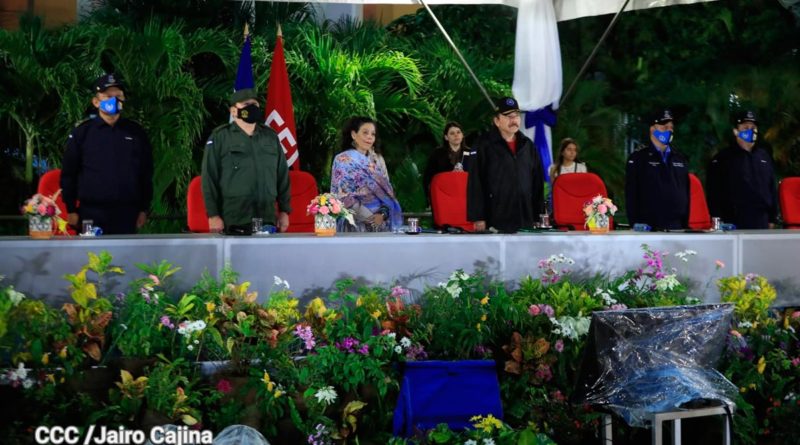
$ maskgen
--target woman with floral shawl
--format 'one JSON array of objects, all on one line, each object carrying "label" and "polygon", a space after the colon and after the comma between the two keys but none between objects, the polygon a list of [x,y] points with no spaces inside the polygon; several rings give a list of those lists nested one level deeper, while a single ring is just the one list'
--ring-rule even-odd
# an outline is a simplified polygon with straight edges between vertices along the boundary
[{"label": "woman with floral shawl", "polygon": [[370,117],[355,117],[349,119],[342,132],[342,152],[337,155],[333,162],[331,178],[331,193],[338,195],[345,206],[353,212],[356,223],[355,229],[348,224],[339,224],[339,231],[390,231],[399,229],[403,222],[401,207],[395,197],[384,159],[376,146],[376,124]]}]

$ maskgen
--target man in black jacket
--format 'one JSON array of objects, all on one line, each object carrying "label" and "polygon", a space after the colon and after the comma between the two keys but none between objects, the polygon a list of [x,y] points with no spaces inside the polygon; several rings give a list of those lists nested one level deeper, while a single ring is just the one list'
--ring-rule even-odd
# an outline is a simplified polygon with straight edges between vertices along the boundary
[{"label": "man in black jacket", "polygon": [[62,196],[67,208],[69,225],[79,229],[82,220],[91,220],[107,234],[132,234],[145,223],[150,206],[153,190],[152,182],[153,170],[152,148],[142,127],[136,122],[120,117],[125,98],[124,85],[114,74],[106,74],[95,81],[92,103],[99,111],[98,115],[79,124],[69,136],[63,162],[61,177]]},{"label": "man in black jacket", "polygon": [[514,233],[521,228],[531,228],[544,208],[544,176],[540,157],[531,140],[520,131],[520,111],[517,101],[509,96],[496,102],[497,110],[493,119],[494,127],[480,138],[475,145],[477,155],[469,175],[468,186],[467,219],[474,222],[475,231],[484,231],[491,227],[502,232]]},{"label": "man in black jacket", "polygon": [[625,187],[627,216],[630,224],[646,224],[657,230],[684,229],[688,227],[690,190],[688,177],[689,169],[688,159],[672,146],[674,127],[672,113],[667,109],[655,114],[650,121],[650,143],[648,147],[637,151],[630,155],[627,162]]},{"label": "man in black jacket", "polygon": [[751,111],[746,111],[737,116],[733,132],[735,139],[729,148],[718,153],[712,160],[708,168],[707,185],[709,200],[709,209],[712,217],[720,217],[723,222],[735,224],[738,229],[764,229],[773,228],[777,220],[778,202],[773,161],[769,153],[757,144],[758,124],[755,113]]}]

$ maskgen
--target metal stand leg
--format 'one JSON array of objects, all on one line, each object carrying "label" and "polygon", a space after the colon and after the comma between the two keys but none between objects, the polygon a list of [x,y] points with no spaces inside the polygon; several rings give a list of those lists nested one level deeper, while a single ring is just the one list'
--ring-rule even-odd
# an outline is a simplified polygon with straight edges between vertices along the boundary
[{"label": "metal stand leg", "polygon": [[681,427],[681,419],[676,419],[673,421],[672,442],[673,445],[681,445],[682,438]]},{"label": "metal stand leg", "polygon": [[613,443],[612,430],[613,432],[612,425],[612,415],[605,414],[602,418],[601,440],[603,445],[612,445]]}]

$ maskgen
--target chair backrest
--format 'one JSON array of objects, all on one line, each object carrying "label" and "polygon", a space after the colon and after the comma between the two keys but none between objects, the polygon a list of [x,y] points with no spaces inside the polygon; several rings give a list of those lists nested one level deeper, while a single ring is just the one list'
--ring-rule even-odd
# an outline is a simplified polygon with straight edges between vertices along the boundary
[{"label": "chair backrest", "polygon": [[291,189],[290,193],[292,213],[290,215],[290,223],[287,232],[291,233],[304,232],[314,232],[314,216],[306,214],[306,209],[312,199],[318,195],[318,186],[314,177],[308,172],[296,170],[290,170],[289,174]]},{"label": "chair backrest", "polygon": [[464,172],[445,172],[437,174],[433,178],[430,187],[431,204],[434,221],[435,226],[440,227],[446,226],[458,227],[466,231],[473,231],[474,225],[467,220],[467,187],[468,173]]},{"label": "chair backrest", "polygon": [[[600,177],[593,173],[572,173],[559,175],[552,185],[553,195],[553,219],[556,226],[567,227],[571,230],[585,231],[585,216],[583,212],[584,205],[597,195],[608,197],[606,186]],[[613,219],[609,218],[609,228],[613,228]]]},{"label": "chair backrest", "polygon": [[[61,189],[60,182],[61,169],[54,169],[47,172],[40,177],[37,189],[37,193],[50,197],[56,194]],[[67,218],[67,209],[60,193],[56,200],[56,203],[61,213],[61,217],[65,219]],[[68,226],[67,230],[68,234],[75,235],[76,231]],[[54,223],[54,232],[57,230]]]},{"label": "chair backrest", "polygon": [[800,177],[788,177],[781,181],[779,187],[779,196],[783,220],[785,228],[800,229]]},{"label": "chair backrest", "polygon": [[712,223],[702,183],[696,175],[689,173],[690,191],[690,205],[689,220],[688,224],[690,229],[699,230],[707,230],[712,228]]},{"label": "chair backrest", "polygon": [[202,191],[202,180],[201,176],[196,176],[191,181],[189,185],[187,197],[187,224],[190,231],[198,233],[209,233],[209,228],[208,219]]}]

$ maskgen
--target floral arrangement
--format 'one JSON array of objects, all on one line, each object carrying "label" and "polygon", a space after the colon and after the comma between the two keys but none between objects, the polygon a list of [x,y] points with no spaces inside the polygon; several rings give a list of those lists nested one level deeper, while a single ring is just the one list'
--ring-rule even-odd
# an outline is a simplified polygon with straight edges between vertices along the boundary
[{"label": "floral arrangement", "polygon": [[347,220],[351,225],[355,225],[355,223],[352,212],[344,206],[344,205],[335,195],[327,193],[316,196],[307,207],[307,214],[316,216],[317,215],[330,216],[336,219],[343,218]]},{"label": "floral arrangement", "polygon": [[59,233],[66,233],[67,222],[60,216],[61,212],[56,202],[61,191],[60,189],[53,195],[49,197],[38,193],[34,195],[26,201],[22,208],[22,214],[29,219],[33,218],[37,218],[45,220],[53,219],[56,221],[57,227]]},{"label": "floral arrangement", "polygon": [[603,197],[600,195],[596,195],[592,200],[585,203],[584,206],[583,211],[586,217],[586,221],[585,226],[591,229],[604,228],[609,227],[609,216],[613,216],[616,212],[617,208],[609,198]]}]

